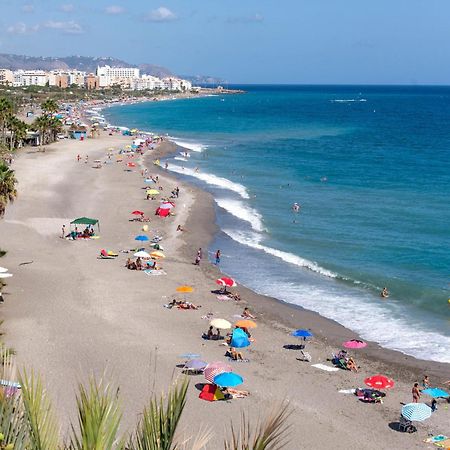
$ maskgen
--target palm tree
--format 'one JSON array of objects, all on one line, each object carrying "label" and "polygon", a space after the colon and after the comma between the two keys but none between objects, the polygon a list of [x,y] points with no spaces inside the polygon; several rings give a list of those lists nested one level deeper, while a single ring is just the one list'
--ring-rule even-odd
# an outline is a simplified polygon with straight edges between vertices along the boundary
[{"label": "palm tree", "polygon": [[4,97],[0,97],[0,144],[4,144],[6,141],[6,127],[7,119],[13,112],[13,107],[12,102],[8,99]]},{"label": "palm tree", "polygon": [[49,117],[48,117],[44,115],[38,117],[34,120],[33,125],[34,129],[38,131],[40,135],[40,146],[42,146],[47,140],[47,131],[49,130],[50,126],[50,121]]},{"label": "palm tree", "polygon": [[41,104],[41,108],[44,114],[44,115],[51,116],[53,113],[58,111],[58,106],[57,102],[53,99],[47,99]]},{"label": "palm tree", "polygon": [[13,115],[9,115],[7,118],[7,128],[10,132],[9,141],[9,147],[10,151],[17,147],[22,140],[25,139],[27,130],[27,124],[17,118]]},{"label": "palm tree", "polygon": [[49,128],[51,140],[53,142],[55,141],[58,134],[59,133],[63,130],[63,126],[62,122],[58,119],[54,117],[50,117],[52,118],[49,118]]},{"label": "palm tree", "polygon": [[16,187],[17,181],[14,174],[14,171],[8,167],[5,161],[0,161],[0,218],[5,214],[6,207],[9,202],[13,202],[17,195]]}]

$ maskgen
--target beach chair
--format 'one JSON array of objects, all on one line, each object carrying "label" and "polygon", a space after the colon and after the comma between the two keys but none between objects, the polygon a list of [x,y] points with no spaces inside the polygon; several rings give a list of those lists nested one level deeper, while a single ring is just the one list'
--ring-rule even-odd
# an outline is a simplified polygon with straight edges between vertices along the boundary
[{"label": "beach chair", "polygon": [[300,361],[311,362],[312,360],[312,359],[311,355],[307,352],[303,350],[300,350],[300,355],[297,359]]},{"label": "beach chair", "polygon": [[398,427],[399,431],[407,432],[408,433],[412,433],[417,431],[417,428],[413,425],[411,421],[401,416],[399,422]]}]

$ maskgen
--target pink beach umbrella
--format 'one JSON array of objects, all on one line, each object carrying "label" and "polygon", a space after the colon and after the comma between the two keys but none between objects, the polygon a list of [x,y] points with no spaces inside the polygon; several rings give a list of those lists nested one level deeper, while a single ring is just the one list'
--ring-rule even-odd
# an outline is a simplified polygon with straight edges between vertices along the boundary
[{"label": "pink beach umbrella", "polygon": [[206,380],[212,383],[214,382],[214,377],[222,373],[229,372],[233,371],[232,370],[232,366],[224,362],[219,361],[208,364],[204,370],[204,375]]},{"label": "pink beach umbrella", "polygon": [[236,286],[236,282],[231,278],[227,277],[222,277],[218,279],[217,278],[216,283],[219,285],[228,287],[232,287]]},{"label": "pink beach umbrella", "polygon": [[343,343],[344,348],[355,349],[363,348],[367,346],[367,343],[363,341],[355,339],[353,339]]}]

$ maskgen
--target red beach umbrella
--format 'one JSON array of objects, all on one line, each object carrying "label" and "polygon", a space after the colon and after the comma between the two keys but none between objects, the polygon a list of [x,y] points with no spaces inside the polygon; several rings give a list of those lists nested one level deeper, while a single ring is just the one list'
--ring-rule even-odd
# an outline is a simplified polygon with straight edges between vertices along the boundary
[{"label": "red beach umbrella", "polygon": [[364,381],[366,385],[373,388],[382,389],[392,388],[394,385],[394,381],[391,379],[383,375],[378,374],[367,378]]},{"label": "red beach umbrella", "polygon": [[216,284],[229,287],[233,287],[236,286],[236,282],[231,278],[227,277],[222,277],[216,280]]},{"label": "red beach umbrella", "polygon": [[145,213],[142,211],[136,210],[131,213],[133,215],[142,215]]},{"label": "red beach umbrella", "polygon": [[136,167],[136,164],[133,162],[128,162],[127,165],[129,167]]}]

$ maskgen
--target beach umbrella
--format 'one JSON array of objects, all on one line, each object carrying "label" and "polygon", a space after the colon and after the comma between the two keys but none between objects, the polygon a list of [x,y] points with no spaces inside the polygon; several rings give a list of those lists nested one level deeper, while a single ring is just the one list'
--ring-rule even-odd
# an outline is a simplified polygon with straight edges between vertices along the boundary
[{"label": "beach umbrella", "polygon": [[164,251],[163,247],[158,243],[152,243],[149,245],[155,249],[159,250]]},{"label": "beach umbrella", "polygon": [[170,203],[163,203],[158,207],[162,210],[165,210],[170,209],[174,206]]},{"label": "beach umbrella", "polygon": [[3,273],[8,272],[8,269],[3,267],[0,267],[0,273]]},{"label": "beach umbrella", "polygon": [[151,256],[148,252],[144,251],[139,251],[134,254],[134,257],[146,258],[150,258]]},{"label": "beach umbrella", "polygon": [[165,258],[165,255],[160,251],[156,250],[151,253],[151,257],[154,258]]},{"label": "beach umbrella", "polygon": [[142,226],[142,231],[147,232],[148,232],[149,228],[150,227],[146,224]]},{"label": "beach umbrella", "polygon": [[355,339],[353,339],[343,343],[343,345],[345,348],[356,349],[363,348],[367,346],[367,345],[368,344],[363,341]]},{"label": "beach umbrella", "polygon": [[9,278],[13,276],[13,274],[9,273],[0,273],[0,278],[5,279],[5,278]]},{"label": "beach umbrella", "polygon": [[413,421],[422,421],[430,417],[432,413],[431,408],[427,405],[423,403],[410,403],[403,406],[401,412],[402,416],[408,420]]},{"label": "beach umbrella", "polygon": [[135,237],[135,240],[140,241],[149,241],[149,238],[147,236],[143,235],[139,235]]},{"label": "beach umbrella", "polygon": [[256,328],[257,326],[257,325],[254,321],[246,319],[242,319],[244,320],[240,320],[235,323],[235,326],[241,328]]},{"label": "beach umbrella", "polygon": [[136,210],[131,213],[133,215],[144,215],[144,212],[139,210]]},{"label": "beach umbrella", "polygon": [[146,192],[147,195],[159,195],[160,193],[161,192],[155,189],[148,189]]},{"label": "beach umbrella", "polygon": [[176,288],[176,291],[182,293],[189,293],[193,292],[194,289],[190,286],[184,285]]},{"label": "beach umbrella", "polygon": [[179,355],[179,357],[189,359],[201,358],[199,354],[191,353],[187,353]]},{"label": "beach umbrella", "polygon": [[222,387],[234,387],[239,385],[243,383],[243,378],[239,375],[232,372],[224,372],[214,377],[214,384],[215,384]]},{"label": "beach umbrella", "polygon": [[231,278],[227,277],[222,277],[216,280],[216,284],[228,287],[232,287],[236,286],[236,282]]},{"label": "beach umbrella", "polygon": [[385,376],[379,374],[366,378],[364,381],[366,385],[373,388],[382,389],[392,388],[394,385],[394,381],[391,379]]},{"label": "beach umbrella", "polygon": [[313,335],[310,331],[303,329],[299,329],[294,331],[291,333],[292,336],[305,338],[310,337],[314,336]]},{"label": "beach umbrella", "polygon": [[185,369],[202,370],[208,365],[208,363],[202,360],[198,359],[190,359],[185,363],[184,367]]},{"label": "beach umbrella", "polygon": [[232,366],[226,363],[221,361],[219,361],[208,364],[204,370],[204,376],[207,381],[213,382],[215,376],[225,372],[232,372],[233,369]]},{"label": "beach umbrella", "polygon": [[444,390],[437,388],[429,388],[422,390],[422,394],[423,393],[430,396],[434,398],[446,398],[450,397],[450,394]]},{"label": "beach umbrella", "polygon": [[224,319],[217,318],[210,321],[210,326],[212,326],[218,329],[230,329],[232,326],[230,322]]},{"label": "beach umbrella", "polygon": [[132,162],[128,162],[127,165],[129,167],[136,167],[136,163]]}]

